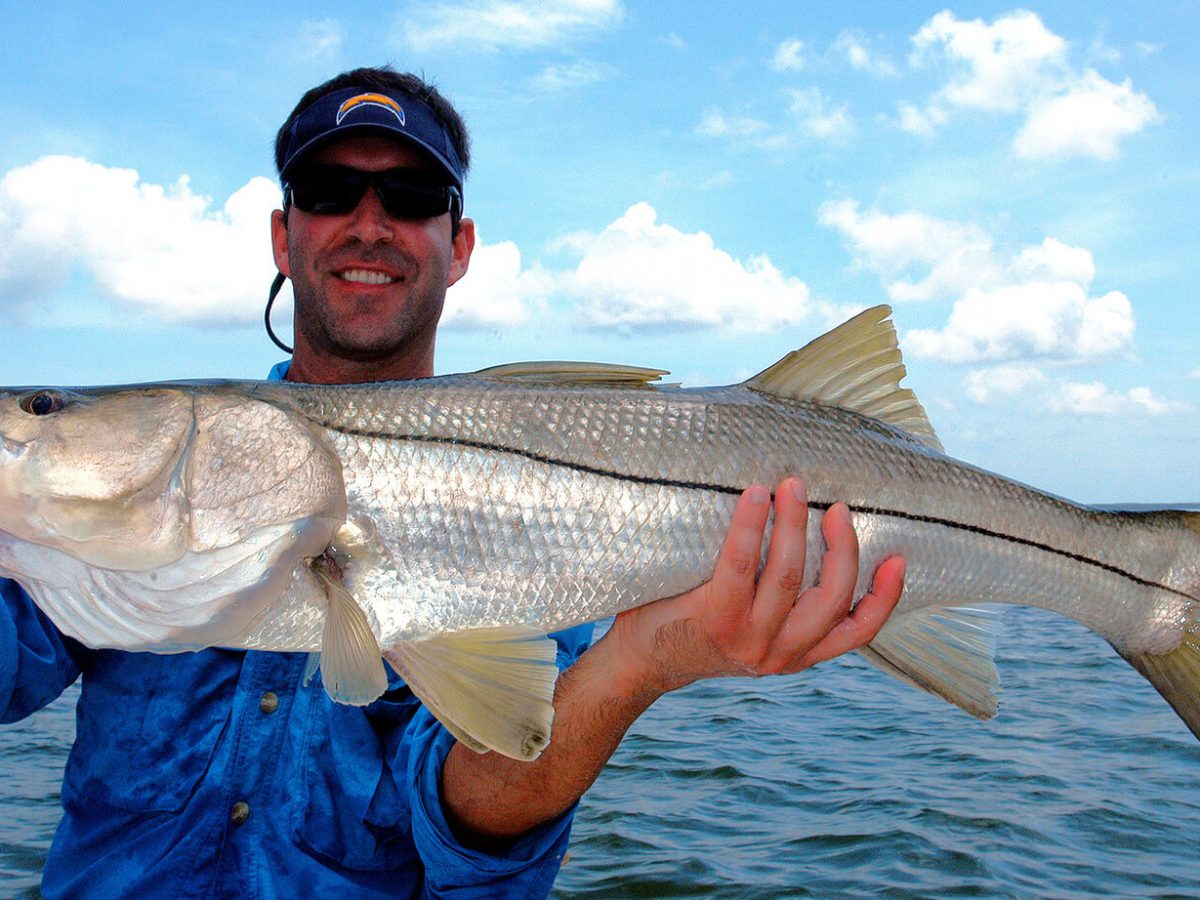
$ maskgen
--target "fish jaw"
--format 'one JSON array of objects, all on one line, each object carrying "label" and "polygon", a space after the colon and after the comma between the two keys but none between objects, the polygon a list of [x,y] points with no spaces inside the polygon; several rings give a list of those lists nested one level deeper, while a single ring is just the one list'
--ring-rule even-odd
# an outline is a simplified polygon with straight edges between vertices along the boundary
[{"label": "fish jaw", "polygon": [[[59,630],[91,647],[170,653],[220,646],[241,646],[239,636],[288,592],[313,589],[301,577],[309,574],[302,561],[320,552],[328,538],[330,523],[318,520],[258,528],[236,544],[202,553],[186,551],[176,561],[149,571],[109,569],[89,565],[68,552],[53,547],[16,540],[0,531],[0,571],[20,581]],[[309,650],[290,635],[271,650]]]}]

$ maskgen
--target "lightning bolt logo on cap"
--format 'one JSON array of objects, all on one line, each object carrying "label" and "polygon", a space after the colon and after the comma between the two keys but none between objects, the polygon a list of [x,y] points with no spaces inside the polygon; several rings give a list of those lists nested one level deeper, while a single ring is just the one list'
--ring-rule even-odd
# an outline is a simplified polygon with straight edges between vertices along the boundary
[{"label": "lightning bolt logo on cap", "polygon": [[343,102],[338,109],[336,116],[336,124],[341,125],[343,121],[353,110],[366,106],[370,106],[385,109],[394,114],[400,125],[405,127],[405,115],[403,110],[396,101],[385,95],[378,93],[363,93],[350,98]]}]

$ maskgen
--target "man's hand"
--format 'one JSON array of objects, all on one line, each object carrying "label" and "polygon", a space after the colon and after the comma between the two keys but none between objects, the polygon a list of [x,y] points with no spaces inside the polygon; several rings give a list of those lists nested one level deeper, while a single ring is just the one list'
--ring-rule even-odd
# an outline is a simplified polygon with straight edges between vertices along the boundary
[{"label": "man's hand", "polygon": [[691,591],[619,615],[608,633],[559,678],[555,696],[555,719],[550,744],[537,760],[526,764],[491,753],[480,755],[455,744],[443,768],[442,791],[448,817],[461,838],[481,848],[501,844],[564,812],[588,789],[616,748],[627,729],[661,694],[704,677],[794,672],[863,645],[873,639],[897,603],[902,590],[904,560],[894,556],[879,565],[871,591],[851,610],[858,566],[858,543],[846,506],[837,503],[824,514],[822,527],[827,547],[818,583],[801,594],[806,551],[807,499],[800,479],[787,479],[776,491],[774,527],[763,572],[757,569],[771,502],[767,487],[753,486],[741,496],[711,581]]},{"label": "man's hand", "polygon": [[795,672],[864,645],[875,637],[900,598],[905,561],[898,557],[889,558],[877,569],[872,589],[851,611],[859,561],[858,543],[846,505],[834,504],[825,514],[821,525],[827,549],[821,562],[819,583],[801,593],[805,563],[808,510],[805,486],[799,478],[789,478],[779,485],[775,498],[775,521],[764,568],[758,573],[761,547],[771,505],[768,489],[758,484],[746,490],[737,503],[728,535],[711,581],[682,595],[624,613],[614,622],[612,638],[620,645],[629,678],[653,693],[663,693],[702,678],[726,675],[762,675]]}]

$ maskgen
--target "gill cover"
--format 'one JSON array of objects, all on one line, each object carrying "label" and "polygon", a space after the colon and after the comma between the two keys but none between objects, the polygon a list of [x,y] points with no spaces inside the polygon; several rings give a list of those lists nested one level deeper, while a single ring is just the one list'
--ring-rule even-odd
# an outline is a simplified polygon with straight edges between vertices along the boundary
[{"label": "gill cover", "polygon": [[22,540],[61,549],[89,564],[148,569],[178,559],[186,548],[186,501],[182,494],[182,462],[194,425],[191,398],[177,390],[151,388],[95,395],[64,391],[39,391],[7,396],[0,403],[0,437],[4,438],[0,466],[0,529]]}]

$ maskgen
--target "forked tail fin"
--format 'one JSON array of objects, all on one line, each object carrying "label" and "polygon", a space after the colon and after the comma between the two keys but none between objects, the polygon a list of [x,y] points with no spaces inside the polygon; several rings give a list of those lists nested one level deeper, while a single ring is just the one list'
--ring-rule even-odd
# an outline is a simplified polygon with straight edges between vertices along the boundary
[{"label": "forked tail fin", "polygon": [[[1195,599],[1189,612],[1188,628],[1184,640],[1175,649],[1163,654],[1141,653],[1126,653],[1117,648],[1118,652],[1149,681],[1168,702],[1193,733],[1200,739],[1200,558],[1196,563],[1196,583],[1191,586]],[[1177,515],[1184,526],[1200,536],[1200,512],[1176,511],[1172,515]]]}]

